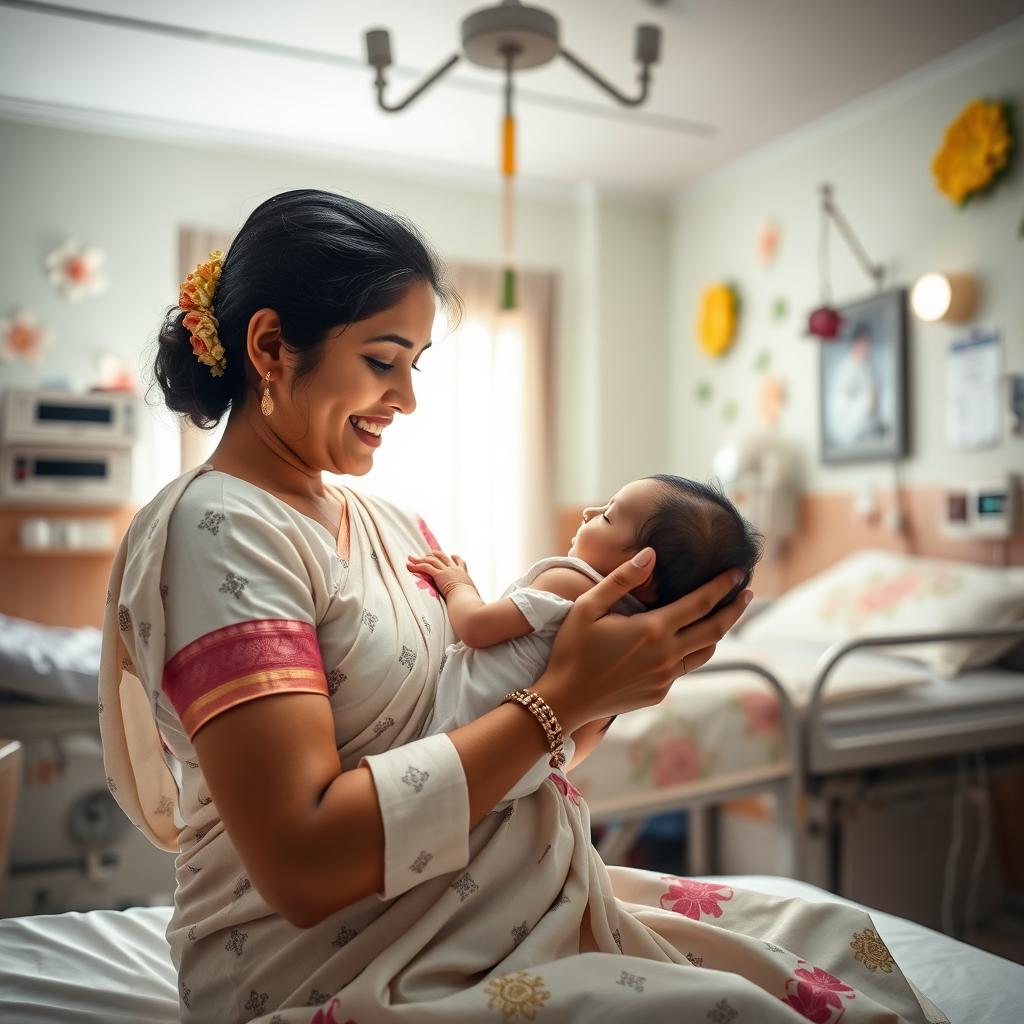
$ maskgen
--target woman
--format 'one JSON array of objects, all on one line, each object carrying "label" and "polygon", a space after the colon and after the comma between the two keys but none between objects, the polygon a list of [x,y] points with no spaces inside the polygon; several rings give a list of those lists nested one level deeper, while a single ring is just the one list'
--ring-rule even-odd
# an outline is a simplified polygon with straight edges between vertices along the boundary
[{"label": "woman", "polygon": [[[499,815],[490,812],[521,775],[556,743],[542,707],[508,702],[462,729],[417,740],[451,631],[436,591],[406,569],[407,557],[436,546],[425,524],[388,503],[324,485],[321,472],[364,475],[392,417],[415,411],[412,379],[429,344],[436,297],[449,301],[432,255],[409,227],[356,201],[304,189],[277,196],[253,211],[222,263],[217,253],[189,277],[161,335],[155,374],[170,407],[204,426],[231,412],[222,441],[207,465],[173,482],[137,515],[114,563],[105,624],[100,713],[110,788],[133,821],[157,845],[177,852],[175,910],[168,930],[185,1021],[336,1022],[620,1019],[634,1011],[648,1021],[687,1019],[792,1021],[803,1011],[857,1020],[926,1020],[911,989],[876,939],[870,971],[850,950],[874,936],[867,916],[604,866],[590,844],[587,809],[562,773]],[[659,702],[675,678],[705,663],[750,596],[701,619],[736,582],[724,575],[670,606],[629,618],[605,614],[614,603],[647,579],[653,565],[647,550],[580,597],[557,637],[548,669],[532,688],[566,733],[583,738],[611,715]],[[807,960],[843,968],[842,981]]]}]

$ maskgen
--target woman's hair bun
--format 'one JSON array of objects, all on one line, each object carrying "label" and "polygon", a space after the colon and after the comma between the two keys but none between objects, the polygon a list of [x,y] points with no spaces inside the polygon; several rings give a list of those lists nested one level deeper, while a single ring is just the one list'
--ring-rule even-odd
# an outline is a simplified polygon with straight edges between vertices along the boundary
[{"label": "woman's hair bun", "polygon": [[182,323],[187,311],[172,306],[167,311],[158,336],[158,345],[154,367],[155,381],[162,391],[165,403],[169,409],[186,417],[196,426],[204,429],[214,427],[227,412],[232,402],[229,375],[232,368],[230,363],[223,377],[212,377],[209,367],[199,362],[192,350],[191,333]]}]

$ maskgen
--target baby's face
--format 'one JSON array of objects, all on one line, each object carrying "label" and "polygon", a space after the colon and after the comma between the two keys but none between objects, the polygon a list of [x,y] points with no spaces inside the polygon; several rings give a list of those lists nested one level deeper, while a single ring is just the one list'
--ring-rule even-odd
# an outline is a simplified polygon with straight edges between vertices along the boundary
[{"label": "baby's face", "polygon": [[641,527],[654,511],[664,486],[660,481],[643,479],[629,483],[616,493],[604,506],[584,509],[582,523],[574,537],[568,554],[584,560],[605,576],[639,551],[636,540]]}]

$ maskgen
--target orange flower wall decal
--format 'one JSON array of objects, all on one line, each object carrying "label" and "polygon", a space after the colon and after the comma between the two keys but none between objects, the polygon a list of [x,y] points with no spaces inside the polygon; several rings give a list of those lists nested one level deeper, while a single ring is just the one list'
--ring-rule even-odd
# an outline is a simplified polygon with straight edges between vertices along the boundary
[{"label": "orange flower wall decal", "polygon": [[768,374],[762,378],[759,387],[758,404],[759,416],[763,424],[773,426],[778,422],[783,407],[787,400],[787,394],[785,382],[775,374]]},{"label": "orange flower wall decal", "polygon": [[23,308],[15,311],[11,319],[0,319],[0,359],[7,361],[19,359],[38,364],[41,349],[50,338],[50,332],[38,325],[35,315],[29,310]]},{"label": "orange flower wall decal", "polygon": [[50,281],[68,300],[77,301],[86,296],[103,293],[107,286],[107,281],[101,269],[106,257],[100,249],[84,247],[74,240],[68,240],[49,253],[45,262]]},{"label": "orange flower wall decal", "polygon": [[758,261],[763,266],[767,267],[773,265],[776,259],[781,238],[781,227],[774,219],[768,218],[762,225],[758,233],[755,250]]}]

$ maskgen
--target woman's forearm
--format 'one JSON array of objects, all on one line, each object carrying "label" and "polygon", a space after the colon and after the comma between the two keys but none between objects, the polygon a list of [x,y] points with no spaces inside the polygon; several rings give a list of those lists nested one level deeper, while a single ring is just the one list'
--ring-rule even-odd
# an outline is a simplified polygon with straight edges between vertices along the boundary
[{"label": "woman's forearm", "polygon": [[[385,841],[380,805],[370,769],[364,766],[340,773],[326,788],[305,834],[294,837],[294,849],[302,854],[292,865],[295,884],[305,895],[302,905],[289,915],[293,923],[309,928],[327,916],[384,888]],[[533,714],[521,705],[503,704],[476,720],[447,734],[462,762],[469,798],[469,828],[476,826],[549,748],[543,729]],[[543,695],[548,690],[544,676],[532,687]],[[579,722],[566,722],[566,732],[579,727]]]},{"label": "woman's forearm", "polygon": [[469,795],[471,829],[488,814],[540,758],[550,752],[543,728],[531,712],[521,705],[510,703],[502,705],[466,726],[452,731],[449,736],[463,763]]}]

